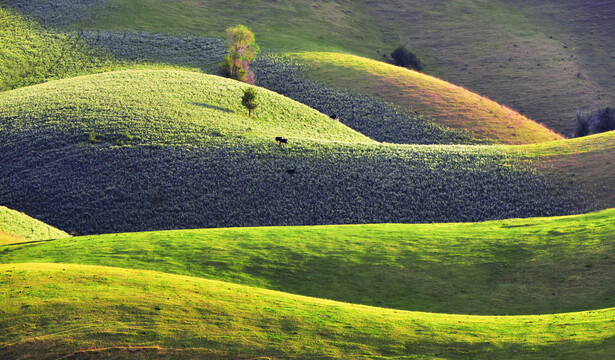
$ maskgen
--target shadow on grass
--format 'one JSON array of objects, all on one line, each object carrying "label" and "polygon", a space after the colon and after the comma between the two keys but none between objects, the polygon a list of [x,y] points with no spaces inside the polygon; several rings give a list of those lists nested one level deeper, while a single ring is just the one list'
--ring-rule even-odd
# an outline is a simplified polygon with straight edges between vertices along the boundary
[{"label": "shadow on grass", "polygon": [[[358,359],[375,359],[398,358],[407,359],[436,357],[440,359],[547,359],[551,358],[562,359],[577,359],[581,358],[602,359],[612,359],[615,354],[615,336],[592,342],[560,341],[554,344],[543,346],[533,346],[520,344],[524,339],[518,339],[519,342],[496,345],[489,342],[470,343],[460,342],[438,343],[425,339],[399,344],[394,340],[380,339],[384,341],[378,345],[370,344],[373,340],[352,336],[341,343],[334,341],[328,345],[328,350],[343,349],[346,356],[323,356],[326,351],[318,357],[333,359],[345,358],[348,354]],[[228,351],[227,344],[192,338],[180,347],[176,347],[172,339],[161,339],[148,346],[139,346],[124,342],[94,346],[90,345],[92,339],[82,340],[82,347],[78,341],[52,340],[43,341],[39,340],[28,341],[6,346],[0,348],[0,355],[4,358],[17,358],[24,354],[34,355],[35,358],[48,359],[59,357],[66,359],[178,359],[194,358],[225,359],[231,358],[238,359],[267,358],[267,356],[284,357],[289,355],[278,344],[270,342],[263,344],[258,349],[246,344]],[[293,353],[291,359],[311,359],[316,354]],[[369,355],[363,351],[368,347]]]},{"label": "shadow on grass", "polygon": [[192,105],[208,108],[214,110],[220,111],[228,113],[235,113],[235,111],[229,109],[216,106],[208,104],[202,103],[192,103]]}]

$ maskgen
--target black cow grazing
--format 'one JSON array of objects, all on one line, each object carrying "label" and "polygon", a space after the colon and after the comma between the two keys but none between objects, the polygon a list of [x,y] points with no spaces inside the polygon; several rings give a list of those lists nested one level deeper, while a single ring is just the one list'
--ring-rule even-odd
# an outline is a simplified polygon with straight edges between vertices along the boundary
[{"label": "black cow grazing", "polygon": [[281,137],[276,137],[275,140],[278,144],[287,144],[288,140],[287,138]]},{"label": "black cow grazing", "polygon": [[331,119],[339,121],[339,118],[337,114],[334,114],[330,116]]},{"label": "black cow grazing", "polygon": [[288,169],[286,170],[289,175],[292,175],[296,173],[296,167],[295,167],[291,169]]}]

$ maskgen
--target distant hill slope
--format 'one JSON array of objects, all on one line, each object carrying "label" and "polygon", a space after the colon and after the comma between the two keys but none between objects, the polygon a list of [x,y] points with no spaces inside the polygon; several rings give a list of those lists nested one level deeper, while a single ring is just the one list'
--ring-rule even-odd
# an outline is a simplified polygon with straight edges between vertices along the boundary
[{"label": "distant hill slope", "polygon": [[615,209],[576,216],[505,220],[479,223],[419,224],[379,224],[334,226],[233,228],[113,234],[63,239],[24,246],[12,246],[9,252],[0,252],[0,263],[45,262],[100,265],[159,271],[225,281],[297,294],[360,304],[407,310],[463,314],[512,315],[552,313],[604,308],[615,306],[615,270],[611,265],[615,247],[611,240],[615,227]]},{"label": "distant hill slope", "polygon": [[615,51],[612,26],[615,15],[615,6],[608,1],[555,0],[551,1],[507,0],[490,1],[462,0],[451,2],[385,0],[370,3],[369,11],[386,34],[387,42],[406,44],[425,61],[427,72],[437,77],[465,87],[501,103],[565,135],[571,135],[575,126],[574,115],[577,109],[592,106],[614,105],[615,101],[613,75],[615,60],[611,57]]},{"label": "distant hill slope", "polygon": [[[0,95],[0,159],[8,173],[0,179],[0,202],[20,211],[35,213],[44,221],[67,231],[77,230],[80,234],[203,227],[392,222],[475,221],[499,218],[559,215],[581,212],[587,209],[582,196],[570,190],[570,184],[534,171],[496,148],[465,146],[409,146],[380,144],[312,109],[260,88],[261,105],[250,120],[239,102],[245,84],[222,78],[182,71],[123,71],[62,80],[6,92]],[[278,136],[288,137],[288,145],[277,145],[273,139]]]},{"label": "distant hill slope", "polygon": [[[169,65],[137,62],[132,59],[121,58],[104,48],[93,45],[88,32],[79,32],[65,33],[51,28],[37,22],[0,3],[0,46],[3,50],[0,60],[0,92],[53,80],[82,75],[125,69],[137,69],[148,68],[153,69],[172,68]],[[50,14],[49,8],[56,8],[57,3],[49,4],[38,4],[45,14]],[[35,6],[30,2],[22,2],[22,5]],[[69,12],[57,16],[69,16]],[[184,68],[193,67],[188,64]],[[72,4],[82,4],[76,2]]]},{"label": "distant hill slope", "polygon": [[440,125],[454,129],[464,129],[477,138],[508,144],[523,144],[557,140],[562,140],[561,136],[512,110],[460,87],[421,73],[361,57],[334,53],[304,52],[290,55],[308,64],[309,74],[332,85],[385,99],[409,110],[413,110],[437,120]]},{"label": "distant hill slope", "polygon": [[34,241],[52,239],[63,238],[69,236],[66,232],[59,230],[30,217],[22,213],[0,206],[0,245],[15,243],[26,241]]},{"label": "distant hill slope", "polygon": [[4,358],[66,358],[167,359],[204,358],[212,359],[321,358],[341,359],[408,358],[497,358],[544,359],[554,355],[560,359],[607,358],[614,356],[613,325],[614,309],[535,316],[493,317],[433,314],[368,307],[304,297],[221,282],[155,272],[69,264],[0,264],[0,329],[0,355]]}]

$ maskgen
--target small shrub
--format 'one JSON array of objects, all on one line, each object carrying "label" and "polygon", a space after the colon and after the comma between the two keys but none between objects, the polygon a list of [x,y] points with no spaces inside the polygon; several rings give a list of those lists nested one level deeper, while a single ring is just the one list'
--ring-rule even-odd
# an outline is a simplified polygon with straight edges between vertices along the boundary
[{"label": "small shrub", "polygon": [[102,137],[98,132],[93,131],[89,133],[88,137],[88,141],[91,143],[98,143],[101,141]]},{"label": "small shrub", "polygon": [[416,55],[402,46],[401,46],[394,50],[391,54],[391,56],[395,65],[404,67],[408,68],[409,67],[416,70],[422,70],[422,66],[421,62]]}]

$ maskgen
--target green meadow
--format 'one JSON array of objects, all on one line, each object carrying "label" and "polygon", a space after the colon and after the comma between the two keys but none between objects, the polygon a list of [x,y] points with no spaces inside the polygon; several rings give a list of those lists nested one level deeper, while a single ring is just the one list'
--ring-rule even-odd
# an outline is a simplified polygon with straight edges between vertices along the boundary
[{"label": "green meadow", "polygon": [[470,357],[538,359],[548,357],[575,359],[582,355],[600,359],[612,357],[613,309],[549,315],[485,317],[412,312],[355,305],[264,290],[228,283],[149,271],[66,264],[0,264],[2,280],[2,326],[0,354],[6,357],[52,358],[62,356],[81,358],[203,358],[299,358],[394,358],[415,359],[426,358],[461,359]]},{"label": "green meadow", "polygon": [[6,246],[0,253],[0,263],[30,262],[86,264],[150,270],[213,279],[326,299],[391,308],[432,312],[492,315],[519,315],[567,312],[611,307],[615,305],[615,288],[613,284],[612,258],[613,254],[612,233],[615,222],[614,210],[575,216],[507,220],[478,223],[420,224],[381,224],[330,226],[235,228],[129,233],[66,238],[32,244]]}]

